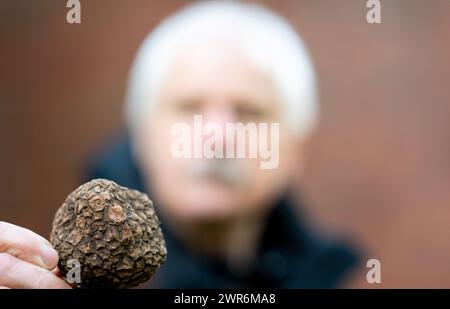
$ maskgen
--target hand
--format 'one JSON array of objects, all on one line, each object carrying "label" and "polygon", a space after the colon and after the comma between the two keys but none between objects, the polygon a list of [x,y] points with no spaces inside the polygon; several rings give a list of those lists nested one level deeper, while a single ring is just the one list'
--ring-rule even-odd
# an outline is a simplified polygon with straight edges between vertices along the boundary
[{"label": "hand", "polygon": [[58,276],[58,271],[57,267],[58,261],[58,255],[51,245],[46,239],[27,229],[15,225],[0,221],[0,288],[7,288],[71,288],[68,284]]}]

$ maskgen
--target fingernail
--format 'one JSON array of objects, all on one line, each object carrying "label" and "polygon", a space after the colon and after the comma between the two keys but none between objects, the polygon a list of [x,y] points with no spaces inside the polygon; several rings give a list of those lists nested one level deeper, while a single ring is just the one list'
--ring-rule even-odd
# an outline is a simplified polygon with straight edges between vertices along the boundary
[{"label": "fingernail", "polygon": [[52,244],[50,243],[51,242],[46,239],[44,237],[43,239],[46,245],[47,244],[49,247],[53,248]]},{"label": "fingernail", "polygon": [[46,244],[42,244],[40,248],[41,254],[41,259],[43,266],[49,269],[52,269],[56,267],[58,262],[58,254],[55,249],[54,249],[50,246]]}]

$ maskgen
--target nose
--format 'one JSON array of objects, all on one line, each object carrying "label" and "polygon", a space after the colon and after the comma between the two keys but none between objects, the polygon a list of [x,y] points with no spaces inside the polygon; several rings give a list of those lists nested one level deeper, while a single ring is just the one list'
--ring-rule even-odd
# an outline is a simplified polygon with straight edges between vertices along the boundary
[{"label": "nose", "polygon": [[[220,142],[222,143],[222,147],[224,156],[227,148],[227,145],[230,141],[230,137],[226,133],[226,127],[227,123],[233,123],[237,121],[236,115],[230,103],[225,101],[219,102],[208,105],[205,109],[203,115],[204,120],[204,124],[213,123],[220,128],[222,133]],[[203,143],[210,135],[203,135]],[[214,149],[218,146],[219,145],[215,144]],[[216,141],[219,143],[219,140]]]}]

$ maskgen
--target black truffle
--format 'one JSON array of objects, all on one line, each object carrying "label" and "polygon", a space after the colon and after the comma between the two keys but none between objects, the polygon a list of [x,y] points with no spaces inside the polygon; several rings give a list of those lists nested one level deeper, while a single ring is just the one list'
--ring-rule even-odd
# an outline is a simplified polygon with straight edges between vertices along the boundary
[{"label": "black truffle", "polygon": [[165,262],[167,252],[159,220],[156,214],[151,200],[144,194],[138,191],[119,186],[115,182],[103,179],[95,179],[81,186],[69,195],[64,203],[57,211],[55,215],[50,241],[59,254],[59,268],[64,275],[73,268],[67,262],[74,259],[80,263],[80,283],[73,283],[73,287],[84,288],[131,288],[150,279],[159,266]]}]

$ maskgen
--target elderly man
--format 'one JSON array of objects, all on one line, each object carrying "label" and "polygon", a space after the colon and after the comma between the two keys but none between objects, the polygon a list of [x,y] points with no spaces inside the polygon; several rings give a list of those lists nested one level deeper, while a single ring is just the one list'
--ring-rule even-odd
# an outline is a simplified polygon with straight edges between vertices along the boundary
[{"label": "elderly man", "polygon": [[[301,170],[298,166],[304,159],[303,148],[317,121],[317,101],[314,71],[305,47],[293,30],[284,20],[259,6],[234,2],[211,1],[191,5],[166,20],[150,34],[139,50],[131,72],[126,107],[129,134],[96,159],[88,176],[112,179],[122,185],[148,192],[160,214],[168,247],[168,260],[148,286],[175,288],[273,287],[288,288],[319,287],[336,287],[356,262],[355,256],[343,245],[322,239],[307,230],[298,217],[287,197],[293,175]],[[4,223],[0,239],[1,260],[0,285],[11,287],[66,287],[65,283],[50,271],[56,266],[57,256],[43,239],[29,231]],[[194,125],[200,115],[203,122],[222,129],[231,124],[268,124],[267,128],[280,128],[273,135],[260,131],[243,141],[223,132],[209,141],[211,132],[196,137],[201,139],[200,147],[208,142],[213,156],[193,156],[181,158],[174,156],[175,126],[181,123]],[[223,156],[244,145],[250,148],[252,143],[261,151],[263,142],[278,159],[270,168],[262,168],[260,156],[250,156],[246,150],[243,156],[230,158]],[[183,141],[192,141],[195,133],[189,132]],[[191,145],[184,153],[192,154],[197,146]],[[39,276],[37,282],[29,278]]]}]

